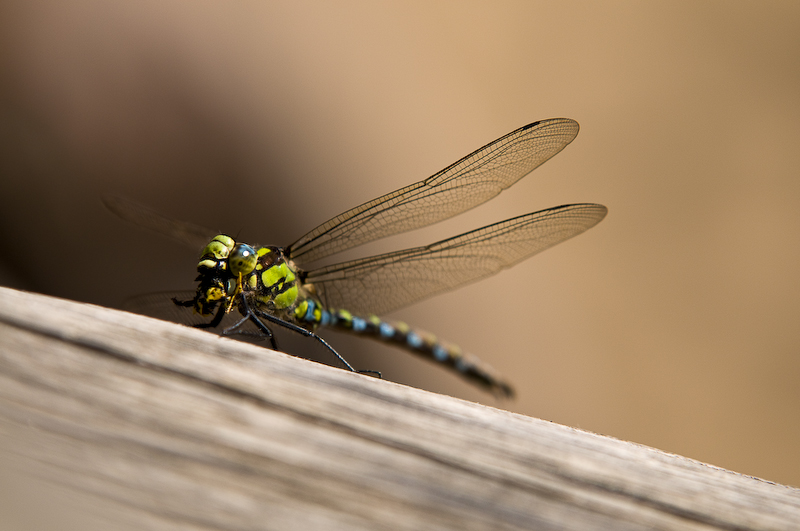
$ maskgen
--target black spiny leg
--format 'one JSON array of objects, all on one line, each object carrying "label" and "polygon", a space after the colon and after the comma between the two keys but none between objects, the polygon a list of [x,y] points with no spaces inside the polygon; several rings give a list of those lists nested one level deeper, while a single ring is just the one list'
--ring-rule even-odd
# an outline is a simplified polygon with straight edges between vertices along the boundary
[{"label": "black spiny leg", "polygon": [[[242,318],[235,324],[223,330],[223,335],[231,335],[235,334],[250,335],[257,337],[262,337],[255,333],[244,331],[237,331],[236,329],[242,326],[246,322],[253,319],[251,317],[252,313],[248,307],[247,310],[247,315]],[[256,324],[263,335],[266,335],[269,340],[273,350],[279,350],[274,335],[268,327],[264,326],[260,326],[257,322]]]},{"label": "black spiny leg", "polygon": [[[223,318],[225,313],[225,308],[222,304],[214,317],[212,321],[205,323],[199,323],[192,326],[198,328],[214,328],[218,326],[221,322]],[[177,306],[181,307],[194,308],[194,300],[181,301],[174,297],[170,300]]]},{"label": "black spiny leg", "polygon": [[245,321],[249,319],[264,333],[272,339],[272,333],[268,326],[261,321],[260,317],[279,325],[304,336],[315,339],[321,343],[326,348],[350,371],[362,374],[371,374],[379,378],[381,377],[380,372],[368,370],[356,370],[334,349],[321,337],[314,333],[306,329],[284,320],[264,312],[256,312],[252,310],[247,302],[245,294],[241,293],[242,304],[245,311],[245,317],[232,328],[239,326]]}]

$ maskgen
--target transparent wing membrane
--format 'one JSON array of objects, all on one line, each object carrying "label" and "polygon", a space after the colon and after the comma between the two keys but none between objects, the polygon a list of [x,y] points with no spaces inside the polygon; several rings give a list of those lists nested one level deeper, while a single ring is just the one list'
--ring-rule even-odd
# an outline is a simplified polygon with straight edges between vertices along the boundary
[{"label": "transparent wing membrane", "polygon": [[581,233],[600,222],[608,212],[605,206],[594,204],[576,204],[557,207],[514,218],[429,245],[346,262],[325,267],[308,273],[306,282],[313,283],[323,303],[332,308],[345,308],[352,312],[382,314],[434,295],[490,276],[546,249]]},{"label": "transparent wing membrane", "polygon": [[102,198],[105,207],[122,219],[138,226],[143,227],[176,240],[197,250],[202,249],[218,232],[188,222],[171,219],[140,204],[126,198],[111,195],[107,195]]},{"label": "transparent wing membrane", "polygon": [[196,326],[208,321],[208,318],[193,312],[191,308],[179,307],[172,302],[173,298],[181,301],[190,300],[195,296],[195,291],[172,291],[168,292],[156,292],[135,296],[123,302],[122,306],[124,310],[147,316],[191,326]]},{"label": "transparent wing membrane", "polygon": [[558,153],[577,136],[579,124],[572,119],[558,118],[535,122],[510,133],[470,154],[429,178],[363,204],[329,220],[301,238],[289,247],[290,256],[299,264],[311,262],[374,240],[429,225],[456,215],[488,201]]}]

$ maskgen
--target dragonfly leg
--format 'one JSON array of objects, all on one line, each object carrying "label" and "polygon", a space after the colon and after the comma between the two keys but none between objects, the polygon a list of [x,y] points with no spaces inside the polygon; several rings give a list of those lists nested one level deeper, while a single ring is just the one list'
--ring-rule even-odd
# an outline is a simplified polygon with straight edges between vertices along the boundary
[{"label": "dragonfly leg", "polygon": [[[246,322],[251,319],[251,313],[248,307],[248,314],[233,325],[227,328],[223,331],[223,335],[231,335],[235,334],[250,335],[261,337],[257,334],[252,332],[249,333],[245,331],[237,331],[236,329],[242,326]],[[271,346],[274,350],[278,350],[277,342],[271,330],[265,326],[260,326],[256,323],[259,329],[263,335],[266,335],[270,342]]]},{"label": "dragonfly leg", "polygon": [[[200,323],[193,325],[196,328],[214,328],[218,326],[221,322],[225,314],[225,308],[223,304],[217,312],[212,321],[205,323]],[[194,306],[194,301],[192,300],[181,301],[174,297],[170,300],[177,306],[190,308]]]},{"label": "dragonfly leg", "polygon": [[370,374],[381,379],[381,373],[377,371],[367,370],[356,370],[332,347],[321,337],[313,332],[294,324],[264,312],[253,311],[250,307],[246,300],[245,294],[241,294],[242,305],[245,310],[246,316],[235,326],[239,326],[243,321],[250,320],[264,333],[272,337],[272,333],[267,325],[262,322],[260,318],[264,319],[307,337],[312,338],[318,341],[326,348],[350,371],[362,374]]}]

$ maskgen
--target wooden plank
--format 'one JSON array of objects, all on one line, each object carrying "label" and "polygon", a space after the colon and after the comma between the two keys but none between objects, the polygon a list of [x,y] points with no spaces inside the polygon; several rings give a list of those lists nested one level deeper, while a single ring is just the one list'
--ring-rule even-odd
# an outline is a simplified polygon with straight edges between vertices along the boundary
[{"label": "wooden plank", "polygon": [[72,522],[76,529],[582,529],[800,529],[800,490],[741,475],[643,446],[355,374],[181,326],[90,305],[0,288],[0,475],[0,510],[11,492],[21,500],[14,521],[34,521],[37,529],[65,529]]}]

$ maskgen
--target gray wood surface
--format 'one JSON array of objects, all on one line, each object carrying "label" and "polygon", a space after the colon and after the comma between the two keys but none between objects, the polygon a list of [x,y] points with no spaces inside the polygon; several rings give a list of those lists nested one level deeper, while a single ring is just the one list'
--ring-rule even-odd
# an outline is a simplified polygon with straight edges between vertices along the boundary
[{"label": "gray wood surface", "polygon": [[298,529],[800,529],[800,490],[742,475],[643,446],[347,372],[189,328],[108,309],[0,288],[0,503],[5,529],[172,529],[203,530]]}]

